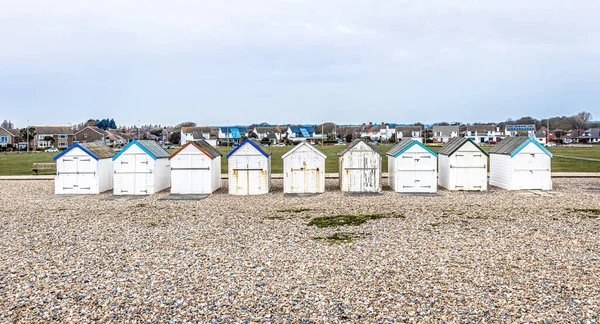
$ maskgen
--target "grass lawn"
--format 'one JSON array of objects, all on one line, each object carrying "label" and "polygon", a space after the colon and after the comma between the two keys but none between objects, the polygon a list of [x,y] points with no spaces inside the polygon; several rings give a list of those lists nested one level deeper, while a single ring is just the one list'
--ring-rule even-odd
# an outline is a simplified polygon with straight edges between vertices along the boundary
[{"label": "grass lawn", "polygon": [[[32,153],[28,154],[0,154],[0,175],[29,175],[34,174],[31,170],[33,163],[40,162],[51,162],[56,153]],[[552,172],[600,172],[600,162],[579,160],[557,157],[552,159]],[[551,148],[550,150],[553,154],[560,155],[593,158],[600,159],[600,147],[584,148]],[[318,146],[317,148],[327,155],[326,164],[326,173],[334,173],[338,172],[338,161],[337,154],[343,150],[346,146]],[[282,173],[283,167],[282,156],[293,147],[270,147],[265,149],[272,153],[272,173]],[[384,153],[390,149],[393,145],[377,145],[376,148],[384,154],[382,162],[382,168],[383,172],[387,172],[387,160]],[[234,148],[217,148],[223,154],[222,165],[222,173],[227,173],[227,159],[223,158]],[[431,148],[435,153],[441,148],[438,146],[432,146]],[[492,147],[484,146],[484,150],[488,150]],[[171,154],[176,150],[170,150]],[[53,172],[49,172],[45,174],[50,174]]]}]

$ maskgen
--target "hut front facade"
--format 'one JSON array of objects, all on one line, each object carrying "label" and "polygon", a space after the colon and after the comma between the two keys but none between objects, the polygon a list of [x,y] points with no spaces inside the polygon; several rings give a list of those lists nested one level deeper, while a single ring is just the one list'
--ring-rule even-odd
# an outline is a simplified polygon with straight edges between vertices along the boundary
[{"label": "hut front facade", "polygon": [[266,194],[269,192],[271,184],[271,155],[264,150],[260,142],[252,138],[245,140],[227,155],[228,163],[228,174],[229,194],[236,195],[255,195]]},{"label": "hut front facade", "polygon": [[462,137],[455,137],[448,141],[446,145],[442,147],[438,153],[439,165],[439,185],[449,190],[466,190],[483,191],[487,190],[487,174],[488,154],[470,139]]},{"label": "hut front facade", "polygon": [[551,162],[552,154],[534,138],[528,137],[507,137],[490,150],[490,184],[508,190],[520,190],[529,189],[552,190],[551,171]]},{"label": "hut front facade", "polygon": [[170,154],[160,146],[157,142],[150,140],[133,140],[116,155],[113,157],[114,177],[114,195],[148,195],[156,193],[169,187],[170,185]]},{"label": "hut front facade", "polygon": [[313,146],[305,142],[302,142],[283,155],[284,185],[284,193],[297,193],[301,194],[308,193],[323,193],[325,190],[325,163],[326,155]]},{"label": "hut front facade", "polygon": [[338,154],[339,158],[339,170],[340,188],[342,192],[369,193],[381,192],[381,170],[382,154],[363,140],[354,140],[345,150]]},{"label": "hut front facade", "polygon": [[56,162],[57,174],[55,180],[55,194],[96,194],[113,189],[113,168],[112,157],[115,156],[115,152],[105,144],[92,142],[93,143],[75,143],[63,151],[54,158]]},{"label": "hut front facade", "polygon": [[433,193],[437,191],[437,155],[419,141],[408,138],[402,140],[386,153],[388,160],[388,184],[395,192],[418,193]]},{"label": "hut front facade", "polygon": [[221,187],[221,154],[212,146],[203,140],[189,142],[183,146],[169,158],[171,165],[171,193],[176,194],[210,194]]}]

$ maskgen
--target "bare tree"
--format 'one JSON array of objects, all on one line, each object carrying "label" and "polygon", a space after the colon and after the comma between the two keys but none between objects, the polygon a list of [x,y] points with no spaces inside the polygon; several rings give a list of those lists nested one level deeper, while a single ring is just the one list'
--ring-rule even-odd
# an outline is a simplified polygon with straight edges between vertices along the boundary
[{"label": "bare tree", "polygon": [[592,116],[590,112],[583,111],[574,116],[573,117],[573,125],[576,129],[580,130],[586,128],[589,121],[591,120]]},{"label": "bare tree", "polygon": [[3,128],[7,129],[11,129],[14,128],[14,124],[9,120],[4,120],[0,126]]}]

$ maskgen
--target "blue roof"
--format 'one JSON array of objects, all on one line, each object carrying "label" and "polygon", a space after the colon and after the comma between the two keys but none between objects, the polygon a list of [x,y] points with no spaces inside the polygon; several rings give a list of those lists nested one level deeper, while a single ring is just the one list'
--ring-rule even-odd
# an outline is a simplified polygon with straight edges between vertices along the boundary
[{"label": "blue roof", "polygon": [[395,158],[399,156],[406,151],[412,147],[412,146],[417,145],[421,147],[437,158],[437,154],[424,145],[419,141],[410,139],[402,139],[401,141],[386,153],[386,154],[394,157]]},{"label": "blue roof", "polygon": [[68,152],[75,148],[78,148],[85,152],[85,153],[89,155],[96,160],[99,160],[97,156],[90,152],[85,148],[78,143],[75,143],[71,145],[71,146],[64,150],[52,159],[55,161],[57,160]]},{"label": "blue roof", "polygon": [[112,158],[114,162],[118,157],[132,146],[135,145],[142,149],[145,153],[152,157],[155,161],[158,158],[169,158],[170,154],[165,150],[157,143],[155,141],[147,140],[143,140],[139,141],[137,140],[133,140]]},{"label": "blue roof", "polygon": [[549,151],[534,138],[530,137],[525,142],[510,154],[511,158],[518,154],[520,151],[530,143],[532,143],[538,147],[551,158],[553,157],[553,154]]},{"label": "blue roof", "polygon": [[239,149],[246,144],[249,144],[256,148],[261,154],[268,158],[271,155],[265,151],[260,143],[256,139],[252,138],[248,138],[241,143],[229,153],[226,157],[228,158],[232,155]]},{"label": "blue roof", "polygon": [[507,128],[510,131],[526,131],[524,130],[531,131],[529,130],[533,131],[535,130],[534,126],[530,125],[508,125]]},{"label": "blue roof", "polygon": [[[311,132],[312,133],[315,133],[315,130],[313,126],[291,126],[289,127],[292,133],[301,133],[303,137],[310,137]],[[305,132],[310,135],[305,135]]]}]

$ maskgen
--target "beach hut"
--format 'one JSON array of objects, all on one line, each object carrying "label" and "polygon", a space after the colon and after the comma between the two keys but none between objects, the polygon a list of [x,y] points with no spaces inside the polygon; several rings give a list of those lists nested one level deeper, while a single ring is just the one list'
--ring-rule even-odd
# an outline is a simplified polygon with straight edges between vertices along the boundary
[{"label": "beach hut", "polygon": [[113,157],[114,177],[114,195],[147,195],[156,193],[169,187],[170,183],[170,154],[165,150],[156,142],[152,140],[133,140],[116,155]]},{"label": "beach hut", "polygon": [[350,144],[345,150],[338,154],[339,158],[340,188],[342,192],[367,193],[381,192],[381,168],[382,154],[364,141],[359,139]]},{"label": "beach hut", "polygon": [[388,160],[388,185],[397,192],[422,193],[433,193],[437,191],[437,155],[419,141],[408,138],[402,140],[386,153]]},{"label": "beach hut", "polygon": [[227,155],[228,163],[228,174],[229,194],[236,195],[254,195],[265,194],[269,192],[271,183],[271,155],[264,150],[260,142],[252,138],[245,140]]},{"label": "beach hut", "polygon": [[325,190],[325,163],[326,155],[311,145],[306,142],[302,142],[282,156],[283,161],[284,179],[284,193],[298,193],[302,194],[307,193],[323,193]]},{"label": "beach hut", "polygon": [[487,190],[487,165],[488,154],[470,139],[462,137],[456,137],[449,140],[448,143],[441,148],[438,153],[439,167],[439,185],[449,190],[467,190],[482,191]]},{"label": "beach hut", "polygon": [[55,194],[98,194],[113,188],[113,170],[112,157],[116,154],[113,150],[105,144],[97,142],[89,143],[75,143],[63,151],[54,158],[56,162],[57,174],[55,180]]},{"label": "beach hut", "polygon": [[528,137],[507,137],[490,150],[490,184],[502,188],[509,190],[531,189],[552,190],[551,171],[551,162],[552,154],[534,138]]},{"label": "beach hut", "polygon": [[169,158],[171,165],[171,193],[176,194],[210,194],[221,187],[221,154],[212,146],[203,140],[189,142],[183,146]]}]

